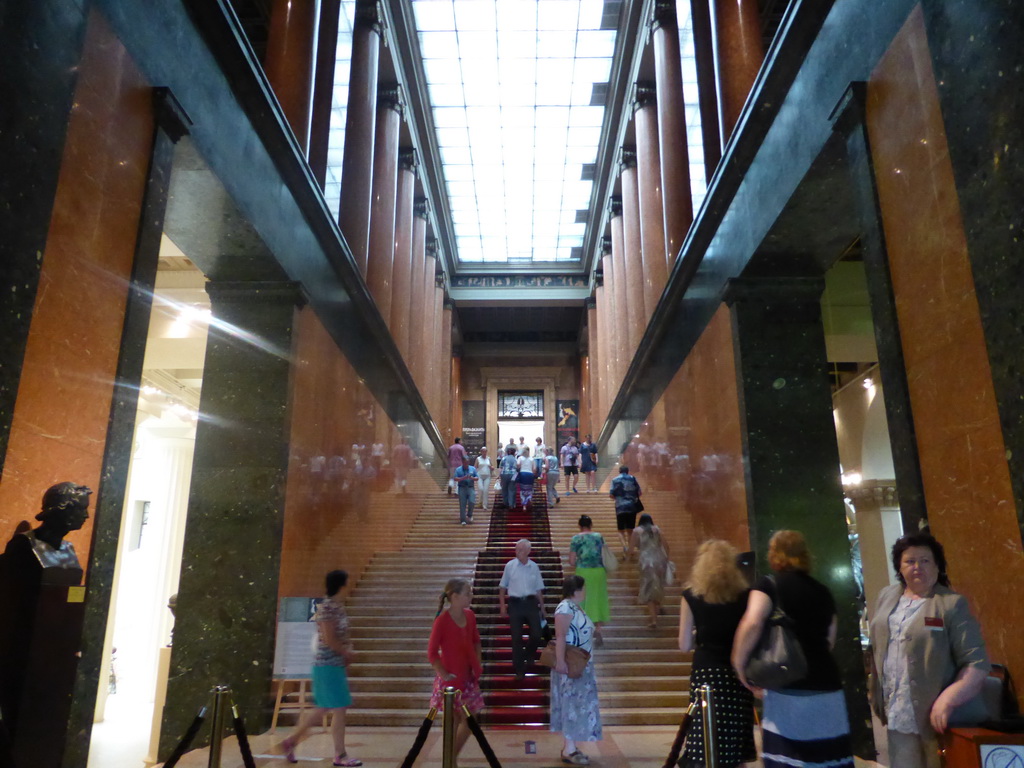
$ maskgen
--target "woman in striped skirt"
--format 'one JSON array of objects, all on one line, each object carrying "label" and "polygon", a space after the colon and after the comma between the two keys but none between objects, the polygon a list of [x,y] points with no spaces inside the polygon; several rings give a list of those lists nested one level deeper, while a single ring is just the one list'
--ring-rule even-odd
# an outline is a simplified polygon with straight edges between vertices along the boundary
[{"label": "woman in striped skirt", "polygon": [[[694,651],[690,681],[690,701],[696,701],[701,686],[710,685],[714,695],[717,714],[714,731],[718,767],[728,768],[756,761],[753,728],[753,694],[739,682],[730,665],[730,654],[735,633],[746,607],[749,591],[746,581],[737,564],[737,552],[729,543],[717,539],[704,542],[700,547],[680,605],[679,648],[685,652]],[[705,765],[703,722],[699,715],[691,721],[683,756],[679,762],[680,768],[695,768]]]},{"label": "woman in striped skirt", "polygon": [[794,624],[794,632],[806,656],[808,671],[804,678],[782,689],[765,691],[762,724],[762,758],[765,768],[797,768],[801,766],[827,766],[831,768],[854,768],[847,711],[838,667],[830,651],[836,639],[837,622],[835,601],[828,588],[810,576],[810,556],[803,534],[784,530],[774,534],[769,543],[768,562],[775,575],[762,577],[750,592],[747,607],[736,634],[732,655],[733,667],[742,683],[747,685],[744,668],[777,601]]}]

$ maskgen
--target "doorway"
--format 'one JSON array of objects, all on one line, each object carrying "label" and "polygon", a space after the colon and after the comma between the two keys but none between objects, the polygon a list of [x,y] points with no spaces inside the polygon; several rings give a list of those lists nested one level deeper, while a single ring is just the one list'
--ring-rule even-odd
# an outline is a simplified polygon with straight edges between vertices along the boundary
[{"label": "doorway", "polygon": [[503,450],[511,441],[518,445],[520,436],[524,438],[526,445],[531,449],[531,457],[536,444],[536,438],[541,437],[547,445],[544,433],[545,422],[541,420],[530,420],[509,419],[498,421],[499,448]]}]

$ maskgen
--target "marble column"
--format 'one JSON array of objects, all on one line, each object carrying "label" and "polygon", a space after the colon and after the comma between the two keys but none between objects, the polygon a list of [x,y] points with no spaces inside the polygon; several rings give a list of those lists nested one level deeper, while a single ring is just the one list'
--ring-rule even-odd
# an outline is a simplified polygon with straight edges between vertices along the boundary
[{"label": "marble column", "polygon": [[854,505],[859,546],[861,554],[865,601],[867,606],[873,606],[880,591],[897,580],[890,564],[890,554],[893,545],[903,532],[898,498],[894,481],[873,480],[846,490]]},{"label": "marble column", "polygon": [[300,146],[304,153],[308,150],[313,82],[313,65],[318,4],[316,0],[274,0],[271,8],[268,40],[264,66],[268,80]]},{"label": "marble column", "polygon": [[638,84],[636,107],[634,117],[636,146],[641,245],[644,284],[645,326],[659,302],[667,280],[667,266],[658,128],[658,110],[654,88],[647,84]]},{"label": "marble column", "polygon": [[609,347],[607,340],[609,329],[608,300],[608,285],[606,280],[598,280],[595,288],[594,297],[596,308],[595,316],[596,320],[595,333],[598,352],[598,365],[591,364],[593,387],[598,399],[599,407],[596,414],[596,426],[599,431],[607,420],[610,404]]},{"label": "marble column", "polygon": [[352,252],[357,268],[365,277],[367,268],[371,205],[379,55],[381,32],[376,0],[357,0],[353,32],[351,70],[346,119],[346,126],[338,218],[339,226]]},{"label": "marble column", "polygon": [[722,152],[716,81],[714,47],[711,18],[710,0],[691,0],[691,19],[693,30],[698,96],[698,105],[701,121],[702,142],[704,151],[705,179],[710,183],[720,161]]},{"label": "marble column", "polygon": [[657,0],[654,11],[652,41],[655,62],[658,126],[665,240],[667,261],[670,270],[678,255],[693,218],[690,184],[686,121],[683,93],[679,36],[675,0]]},{"label": "marble column", "polygon": [[616,365],[615,350],[613,341],[615,337],[616,309],[614,304],[615,284],[611,271],[612,267],[612,258],[609,253],[602,257],[602,278],[595,289],[595,298],[597,305],[598,352],[600,364],[598,371],[600,397],[602,410],[600,416],[602,422],[607,419],[616,390],[614,383],[616,379]]},{"label": "marble column", "polygon": [[440,380],[439,413],[443,419],[445,440],[449,445],[455,436],[452,431],[453,423],[451,415],[451,409],[450,396],[453,391],[452,371],[452,330],[454,305],[445,295],[442,287],[442,308],[440,328],[441,338],[441,347],[438,365],[441,376]]},{"label": "marble column", "polygon": [[423,352],[422,331],[423,321],[425,317],[424,276],[426,269],[426,252],[427,203],[425,198],[419,198],[414,203],[414,215],[412,232],[410,297],[406,322],[409,330],[409,347],[406,361],[422,398],[423,395]]},{"label": "marble column", "polygon": [[19,4],[17,12],[6,13],[0,27],[0,49],[3,53],[5,93],[16,99],[19,109],[4,108],[4,130],[0,132],[0,151],[4,171],[0,179],[0,196],[5,202],[0,208],[0,282],[8,288],[0,292],[0,338],[4,339],[0,360],[0,470],[4,464],[40,274],[41,257],[47,242],[62,163],[70,111],[73,104],[90,6],[31,2]]},{"label": "marble column", "polygon": [[828,586],[836,600],[839,625],[835,654],[843,675],[856,753],[861,755],[871,740],[858,612],[840,474],[840,466],[829,382],[823,371],[827,360],[820,304],[823,278],[736,278],[729,281],[724,298],[730,307],[738,387],[744,464],[746,468],[750,539],[757,556],[758,573],[769,572],[765,558],[770,536],[779,529],[801,530],[810,544],[814,562],[812,574]]},{"label": "marble column", "polygon": [[610,202],[610,228],[611,232],[609,269],[606,273],[605,285],[608,303],[607,315],[609,323],[607,340],[609,347],[608,360],[609,376],[609,397],[606,403],[610,409],[625,371],[629,341],[629,315],[625,277],[625,245],[623,207],[621,198],[612,198]]},{"label": "marble column", "polygon": [[407,148],[400,151],[394,237],[394,258],[392,270],[392,303],[390,319],[390,329],[398,348],[409,367],[410,321],[409,309],[411,304],[414,194],[416,181],[415,149]]},{"label": "marble column", "polygon": [[317,37],[318,39],[314,73],[312,107],[308,161],[313,174],[321,188],[325,188],[331,118],[333,109],[333,101],[341,4],[341,0],[320,0],[320,11]]},{"label": "marble column", "polygon": [[623,269],[615,275],[621,278],[622,291],[615,297],[626,306],[627,321],[619,338],[621,345],[619,352],[619,374],[624,376],[630,361],[639,347],[639,343],[645,331],[648,314],[645,310],[644,271],[641,247],[641,221],[638,186],[636,152],[623,148],[622,157],[621,186],[622,192]]},{"label": "marble column", "polygon": [[761,33],[760,17],[757,0],[713,0],[713,33],[722,147],[726,145],[733,131],[763,61],[764,51]]},{"label": "marble column", "polygon": [[888,430],[892,449],[896,485],[898,489],[904,530],[916,531],[928,520],[910,392],[882,222],[874,167],[865,120],[865,83],[853,83],[847,90],[833,116],[834,129],[846,137],[847,167],[860,221],[863,258],[882,385]]},{"label": "marble column", "polygon": [[587,315],[587,344],[588,350],[587,373],[587,391],[589,396],[588,421],[588,433],[598,434],[602,425],[600,388],[603,378],[600,373],[601,369],[601,352],[599,342],[599,322],[596,299],[596,295],[587,298],[585,304]]},{"label": "marble column", "polygon": [[452,439],[462,436],[461,360],[461,355],[453,351],[451,356],[450,375],[449,421]]},{"label": "marble column", "polygon": [[449,369],[448,357],[445,357],[443,340],[444,316],[444,298],[443,275],[437,273],[434,277],[435,282],[433,292],[434,309],[432,319],[431,345],[432,351],[428,372],[431,384],[431,414],[442,436],[443,441],[445,438],[444,429],[445,419],[442,414],[444,399],[447,395],[446,382]]},{"label": "marble column", "polygon": [[184,541],[175,635],[161,741],[161,759],[165,759],[215,685],[229,684],[244,721],[253,732],[261,732],[268,724],[267,695],[271,688],[275,638],[270,628],[275,627],[290,430],[289,407],[292,335],[296,307],[303,299],[295,283],[212,283],[208,285],[213,316],[206,351],[200,411]]},{"label": "marble column", "polygon": [[[188,133],[191,122],[169,89],[159,88],[154,91],[155,133],[137,235],[132,277],[125,314],[113,398],[108,424],[102,474],[104,481],[93,510],[94,521],[87,579],[88,589],[82,635],[86,640],[82,647],[74,690],[71,696],[64,764],[85,764],[88,755],[100,672],[104,663],[103,640],[108,626],[110,602],[115,578],[115,567],[138,412],[138,394],[141,383],[150,324],[153,295],[159,264],[159,253],[177,142]],[[29,745],[38,766],[44,765],[37,745]]]},{"label": "marble column", "polygon": [[366,279],[367,285],[374,298],[381,315],[387,322],[390,318],[392,295],[392,272],[394,259],[397,182],[398,178],[398,145],[401,120],[401,109],[397,87],[391,86],[381,90],[378,102],[373,164],[373,184]]}]

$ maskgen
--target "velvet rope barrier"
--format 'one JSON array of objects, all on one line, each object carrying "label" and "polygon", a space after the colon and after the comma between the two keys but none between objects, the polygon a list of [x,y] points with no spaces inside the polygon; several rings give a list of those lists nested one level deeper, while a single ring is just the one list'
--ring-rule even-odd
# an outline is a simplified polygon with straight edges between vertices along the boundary
[{"label": "velvet rope barrier", "polygon": [[437,713],[437,708],[431,708],[420,727],[414,740],[413,744],[401,765],[401,768],[412,768],[413,765],[424,745]]}]

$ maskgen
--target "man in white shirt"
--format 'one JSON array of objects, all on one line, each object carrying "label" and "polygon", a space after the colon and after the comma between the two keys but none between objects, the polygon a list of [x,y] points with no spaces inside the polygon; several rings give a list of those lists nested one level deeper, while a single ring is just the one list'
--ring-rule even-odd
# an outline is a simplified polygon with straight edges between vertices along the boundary
[{"label": "man in white shirt", "polygon": [[525,436],[519,436],[519,442],[516,446],[516,453],[517,457],[522,456],[524,448],[528,447],[525,442]]},{"label": "man in white shirt", "polygon": [[[541,641],[541,621],[544,611],[544,586],[539,567],[529,556],[532,546],[530,540],[523,538],[516,543],[515,551],[516,557],[506,563],[499,585],[499,613],[501,618],[509,617],[512,642],[513,666],[517,677],[524,678],[528,664],[532,662]],[[529,641],[524,644],[522,633],[524,624],[528,627]]]}]

